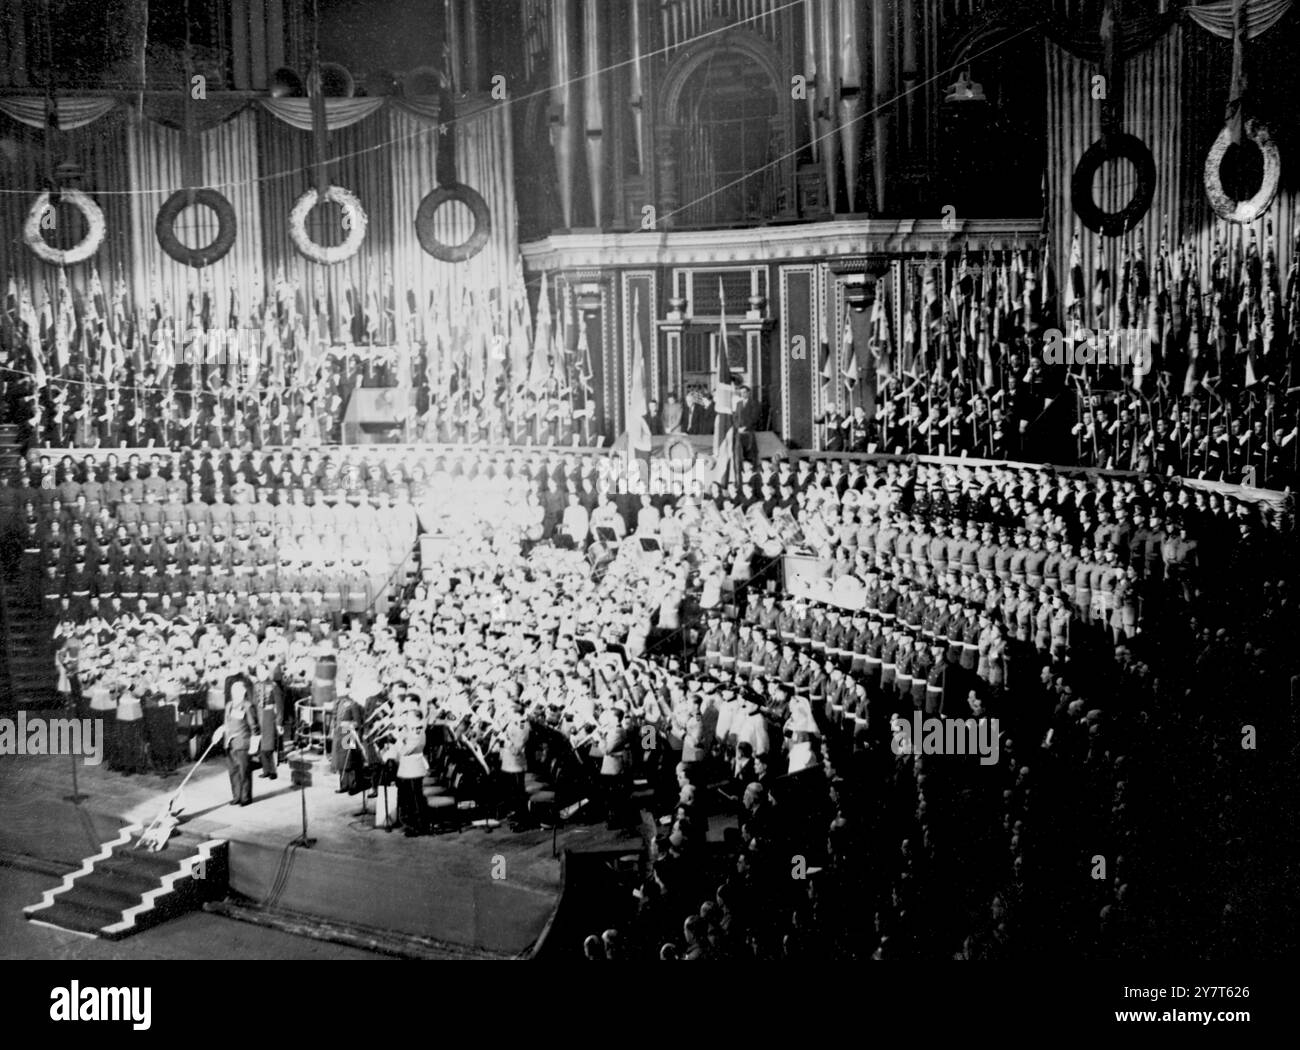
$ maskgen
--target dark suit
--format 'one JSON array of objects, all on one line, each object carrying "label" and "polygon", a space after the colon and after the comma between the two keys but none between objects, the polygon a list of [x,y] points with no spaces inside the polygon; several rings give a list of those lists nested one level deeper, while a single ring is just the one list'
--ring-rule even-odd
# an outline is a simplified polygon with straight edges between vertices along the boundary
[{"label": "dark suit", "polygon": [[[254,704],[251,686],[242,700],[228,699],[224,718],[225,742],[232,795],[232,801],[240,805],[246,805],[252,802],[251,765],[250,747],[252,736],[258,732],[260,723],[259,712]],[[230,682],[226,692],[230,694]]]},{"label": "dark suit", "polygon": [[269,779],[277,779],[276,760],[279,727],[284,724],[284,705],[283,694],[279,686],[272,682],[258,682],[252,691],[258,706],[259,727],[261,736],[260,757],[263,775]]},{"label": "dark suit", "polygon": [[687,434],[698,435],[712,435],[714,430],[714,413],[712,407],[691,404],[684,422],[683,429]]},{"label": "dark suit", "polygon": [[751,397],[743,400],[737,399],[734,408],[733,421],[738,437],[738,451],[741,462],[749,461],[757,472],[760,466],[757,442],[755,431],[758,424],[759,413],[757,404]]}]

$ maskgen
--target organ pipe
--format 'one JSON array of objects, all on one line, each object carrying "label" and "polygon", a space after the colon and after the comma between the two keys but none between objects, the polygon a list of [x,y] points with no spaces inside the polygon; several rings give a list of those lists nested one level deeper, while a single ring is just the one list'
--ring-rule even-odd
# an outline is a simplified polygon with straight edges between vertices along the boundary
[{"label": "organ pipe", "polygon": [[839,99],[838,68],[838,0],[816,0],[819,28],[818,75],[820,127],[819,132],[822,138],[822,158],[830,212],[835,213],[838,204],[839,164],[840,160],[837,135]]},{"label": "organ pipe", "polygon": [[562,217],[565,228],[573,228],[573,190],[575,171],[577,125],[576,86],[574,80],[573,45],[574,21],[573,14],[574,0],[552,0],[551,35],[551,128]]},{"label": "organ pipe", "polygon": [[588,179],[594,226],[601,227],[603,219],[603,198],[605,185],[604,162],[605,155],[602,77],[598,72],[606,67],[606,51],[603,36],[604,17],[601,5],[607,0],[584,0],[583,13],[583,30],[585,66],[583,84]]}]

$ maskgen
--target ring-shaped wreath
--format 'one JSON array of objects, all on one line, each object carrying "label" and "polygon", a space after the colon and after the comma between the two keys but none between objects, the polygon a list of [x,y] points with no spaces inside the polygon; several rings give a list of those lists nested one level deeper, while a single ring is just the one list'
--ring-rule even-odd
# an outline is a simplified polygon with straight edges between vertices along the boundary
[{"label": "ring-shaped wreath", "polygon": [[[1118,132],[1100,137],[1086,151],[1073,172],[1071,183],[1072,205],[1081,222],[1091,230],[1108,237],[1117,237],[1134,228],[1150,209],[1156,185],[1156,165],[1150,150],[1141,140],[1127,133]],[[1116,212],[1104,212],[1095,202],[1093,191],[1093,177],[1104,162],[1127,158],[1133,165],[1137,174],[1137,183],[1133,196],[1124,208]]]},{"label": "ring-shaped wreath", "polygon": [[320,200],[317,190],[311,187],[296,201],[289,217],[290,234],[296,249],[308,259],[326,265],[331,265],[348,260],[359,251],[367,232],[368,218],[358,198],[346,189],[332,185],[327,188],[324,199],[338,205],[343,211],[343,225],[346,235],[342,243],[329,247],[320,245],[312,240],[306,229],[306,217]]},{"label": "ring-shaped wreath", "polygon": [[103,212],[93,199],[80,190],[65,189],[60,192],[61,200],[76,207],[85,218],[87,229],[85,235],[77,245],[67,249],[57,249],[46,241],[42,232],[48,225],[54,209],[49,191],[43,192],[36,199],[29,211],[24,228],[24,239],[31,251],[44,261],[56,265],[64,266],[86,261],[97,253],[105,238],[106,226]]},{"label": "ring-shaped wreath", "polygon": [[1259,149],[1263,159],[1263,169],[1259,190],[1251,197],[1244,200],[1234,200],[1227,195],[1223,188],[1221,178],[1221,166],[1231,140],[1230,131],[1227,125],[1222,129],[1207,153],[1204,171],[1204,182],[1208,200],[1216,215],[1226,220],[1242,224],[1254,221],[1269,207],[1278,189],[1281,167],[1280,154],[1267,125],[1252,118],[1247,118],[1244,123],[1244,135]]},{"label": "ring-shaped wreath", "polygon": [[[177,261],[195,268],[203,268],[219,260],[228,253],[236,240],[237,224],[234,208],[224,195],[210,188],[176,191],[162,204],[155,221],[155,235],[164,253]],[[191,248],[182,243],[176,235],[175,224],[180,212],[191,203],[209,208],[217,215],[218,229],[216,237],[206,246]]]},{"label": "ring-shaped wreath", "polygon": [[[452,182],[440,185],[423,198],[418,208],[415,222],[417,237],[423,250],[435,258],[448,263],[465,262],[479,253],[486,244],[491,232],[491,218],[489,209],[483,197],[474,189],[461,183]],[[449,246],[438,239],[434,225],[434,215],[442,205],[453,201],[458,201],[470,209],[474,222],[473,232],[463,243]]]}]

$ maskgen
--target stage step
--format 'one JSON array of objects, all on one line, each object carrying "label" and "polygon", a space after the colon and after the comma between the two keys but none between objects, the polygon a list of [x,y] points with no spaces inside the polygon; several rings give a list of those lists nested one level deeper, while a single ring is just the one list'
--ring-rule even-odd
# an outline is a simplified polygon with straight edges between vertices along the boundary
[{"label": "stage step", "polygon": [[203,896],[196,873],[211,862],[218,851],[224,851],[225,840],[203,838],[180,827],[159,852],[135,845],[145,827],[137,824],[124,827],[119,835],[52,890],[46,891],[41,902],[23,909],[28,920],[91,936],[116,940],[201,905]]},{"label": "stage step", "polygon": [[449,961],[503,961],[518,957],[504,953],[441,941],[434,938],[323,918],[279,908],[268,908],[245,901],[230,898],[205,904],[204,910],[225,917],[283,931],[293,935],[341,944],[398,958]]}]

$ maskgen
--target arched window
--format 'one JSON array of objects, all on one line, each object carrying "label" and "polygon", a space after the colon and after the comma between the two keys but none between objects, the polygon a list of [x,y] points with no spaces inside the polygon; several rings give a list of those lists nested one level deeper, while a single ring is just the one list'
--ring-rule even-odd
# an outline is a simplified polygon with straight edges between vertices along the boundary
[{"label": "arched window", "polygon": [[773,65],[749,43],[726,38],[716,46],[688,57],[686,67],[680,67],[669,118],[678,130],[680,212],[675,219],[682,226],[735,225],[762,222],[780,215],[787,202],[786,165],[778,162],[786,150],[788,114],[782,111]]}]

